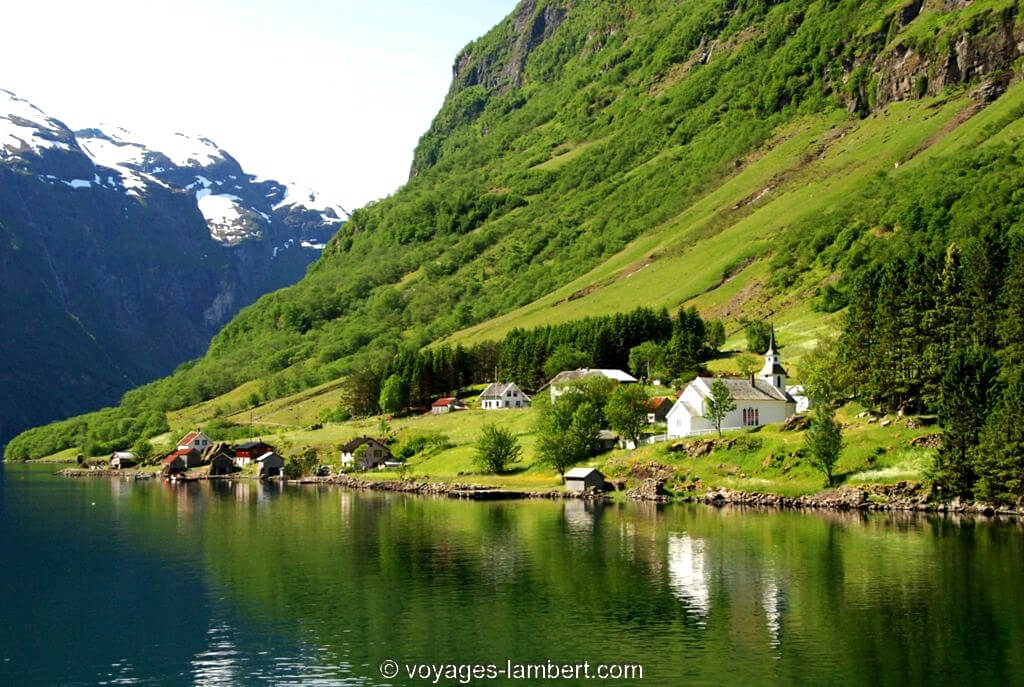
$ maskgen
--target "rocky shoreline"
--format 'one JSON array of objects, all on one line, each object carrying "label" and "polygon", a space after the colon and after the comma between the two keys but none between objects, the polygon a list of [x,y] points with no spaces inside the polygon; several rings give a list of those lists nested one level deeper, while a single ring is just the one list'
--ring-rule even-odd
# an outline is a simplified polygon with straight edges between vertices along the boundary
[{"label": "rocky shoreline", "polygon": [[[956,500],[949,502],[933,502],[930,489],[919,482],[849,486],[828,490],[821,493],[791,497],[767,492],[755,492],[709,487],[702,493],[673,494],[665,490],[665,480],[647,479],[625,493],[630,500],[659,503],[701,503],[712,506],[740,506],[779,510],[890,511],[1024,517],[1024,508]],[[613,499],[610,492],[592,491],[581,493],[556,490],[539,491],[513,490],[480,484],[418,480],[412,478],[393,480],[368,480],[342,474],[322,477],[308,477],[297,480],[270,479],[298,485],[329,485],[368,491],[390,492],[471,500],[576,499],[604,501]],[[156,472],[135,470],[86,470],[67,468],[56,473],[64,477],[116,477],[128,479],[151,479],[159,477]],[[223,476],[204,475],[188,478],[183,481],[238,479],[259,479],[255,476],[234,474]]]}]

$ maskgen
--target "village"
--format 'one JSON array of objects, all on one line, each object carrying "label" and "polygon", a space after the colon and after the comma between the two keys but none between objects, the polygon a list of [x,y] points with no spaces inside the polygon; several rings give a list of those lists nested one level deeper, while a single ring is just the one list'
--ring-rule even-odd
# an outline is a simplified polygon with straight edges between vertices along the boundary
[{"label": "village", "polygon": [[[765,425],[794,424],[813,404],[799,385],[787,385],[788,377],[772,332],[761,372],[742,378],[699,376],[670,396],[660,380],[643,381],[620,369],[581,368],[561,371],[531,396],[513,382],[491,382],[476,395],[464,397],[447,396],[434,400],[425,416],[437,423],[458,423],[457,417],[466,413],[496,417],[502,412],[515,413],[532,409],[537,394],[547,394],[553,404],[567,394],[578,392],[588,380],[603,379],[612,387],[643,385],[646,393],[646,428],[630,438],[605,427],[596,434],[595,459],[567,467],[562,477],[566,493],[599,493],[616,487],[600,469],[600,459],[613,453],[627,455],[639,448],[727,432],[758,430]],[[128,451],[117,451],[109,456],[109,470],[124,470],[155,465],[163,479],[174,482],[201,479],[241,477],[275,480],[303,477],[325,478],[348,473],[366,473],[364,477],[380,481],[409,475],[409,451],[396,450],[397,438],[385,430],[372,437],[369,432],[354,436],[335,446],[331,456],[322,451],[308,455],[308,448],[289,443],[288,448],[309,456],[301,468],[288,475],[286,450],[273,445],[274,439],[253,438],[235,443],[214,440],[198,427],[180,438],[171,452],[143,460]],[[716,383],[724,384],[730,399],[727,409],[716,417],[709,413]],[[309,429],[314,433],[323,427],[318,424]],[[457,476],[469,476],[469,472],[459,472]]]}]

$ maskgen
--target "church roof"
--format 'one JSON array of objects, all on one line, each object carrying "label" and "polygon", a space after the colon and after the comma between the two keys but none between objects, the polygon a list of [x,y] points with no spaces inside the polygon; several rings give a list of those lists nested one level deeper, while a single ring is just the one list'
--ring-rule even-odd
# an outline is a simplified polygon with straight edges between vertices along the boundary
[{"label": "church roof", "polygon": [[[772,400],[784,402],[794,402],[791,396],[785,391],[777,388],[766,380],[755,378],[752,383],[750,379],[742,379],[720,378],[729,391],[732,399],[738,401],[755,401]],[[716,378],[706,377],[698,377],[709,390]],[[709,396],[698,386],[698,390],[703,397]]]}]

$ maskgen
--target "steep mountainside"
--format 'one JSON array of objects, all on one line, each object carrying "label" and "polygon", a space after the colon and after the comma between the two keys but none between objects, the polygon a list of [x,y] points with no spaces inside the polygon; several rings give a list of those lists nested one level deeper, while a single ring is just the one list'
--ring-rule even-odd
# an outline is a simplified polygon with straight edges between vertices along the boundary
[{"label": "steep mountainside", "polygon": [[0,325],[8,342],[0,375],[0,443],[28,425],[62,417],[114,401],[127,389],[166,373],[182,362],[202,353],[214,333],[237,311],[261,295],[296,282],[342,223],[343,209],[319,202],[310,192],[247,175],[232,157],[209,141],[176,134],[148,146],[122,129],[74,131],[7,91],[0,91],[0,289]]},{"label": "steep mountainside", "polygon": [[[265,397],[276,397],[375,366],[401,348],[414,349],[446,338],[473,343],[496,339],[511,328],[654,305],[694,304],[734,329],[741,318],[770,316],[791,329],[789,343],[812,339],[828,313],[842,307],[850,274],[916,243],[942,251],[949,240],[985,231],[1008,232],[1019,204],[1022,91],[1019,83],[1024,21],[1019,0],[905,1],[864,0],[755,2],[728,0],[605,2],[594,0],[522,0],[508,18],[457,56],[449,96],[415,151],[409,183],[394,196],[356,211],[302,282],[247,307],[216,336],[206,356],[171,377],[126,395],[119,409],[26,434],[7,453],[19,457],[69,446],[87,428],[197,403],[253,380]],[[104,432],[102,439],[123,442],[135,435]]]}]

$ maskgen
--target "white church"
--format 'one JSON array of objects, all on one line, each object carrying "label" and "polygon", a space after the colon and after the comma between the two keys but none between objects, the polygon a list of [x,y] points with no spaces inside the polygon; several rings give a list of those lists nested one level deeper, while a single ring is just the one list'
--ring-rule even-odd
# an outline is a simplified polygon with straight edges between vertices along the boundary
[{"label": "white church", "polygon": [[[765,365],[759,374],[748,379],[723,379],[737,408],[725,416],[721,427],[722,431],[782,422],[796,412],[797,402],[786,389],[787,373],[780,363],[773,330],[765,357]],[[711,377],[698,377],[688,385],[667,414],[668,436],[674,438],[703,434],[716,430],[711,418],[705,417],[705,400],[711,396],[711,386],[716,379]]]}]

